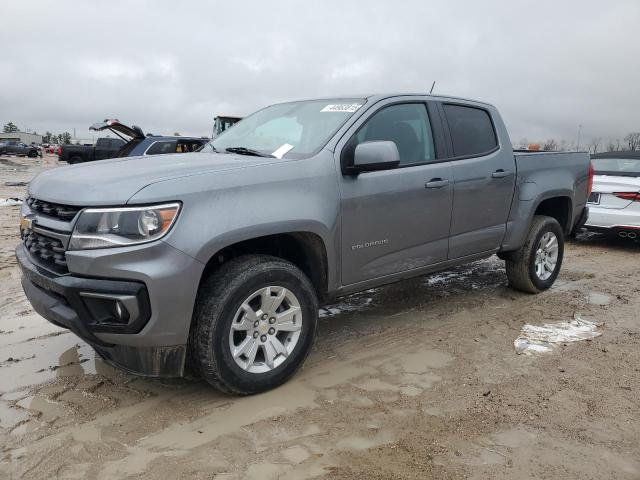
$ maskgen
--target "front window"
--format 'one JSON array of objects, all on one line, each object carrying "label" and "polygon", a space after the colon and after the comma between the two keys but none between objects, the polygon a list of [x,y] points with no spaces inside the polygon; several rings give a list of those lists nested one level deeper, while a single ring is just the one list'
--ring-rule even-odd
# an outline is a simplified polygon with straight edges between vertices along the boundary
[{"label": "front window", "polygon": [[212,141],[210,145],[218,152],[224,152],[228,149],[245,149],[259,152],[268,156],[295,158],[302,158],[313,154],[320,150],[339,128],[365,103],[365,99],[344,99],[318,100],[295,102],[274,105],[263,109],[244,119]]},{"label": "front window", "polygon": [[640,158],[600,158],[591,160],[596,174],[640,177]]},{"label": "front window", "polygon": [[401,166],[420,164],[435,161],[435,151],[430,122],[426,107],[423,103],[408,103],[389,106],[379,111],[366,122],[351,141],[351,149],[358,144],[371,141],[394,141],[399,153]]}]

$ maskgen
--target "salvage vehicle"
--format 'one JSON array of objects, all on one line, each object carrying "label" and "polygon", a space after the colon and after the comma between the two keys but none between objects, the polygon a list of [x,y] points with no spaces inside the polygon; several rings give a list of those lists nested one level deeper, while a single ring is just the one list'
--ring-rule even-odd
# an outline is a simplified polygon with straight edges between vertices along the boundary
[{"label": "salvage vehicle", "polygon": [[627,152],[610,152],[592,155],[591,159],[594,170],[593,190],[588,199],[589,215],[584,227],[588,230],[626,238],[634,239],[640,236],[640,152],[635,151]]},{"label": "salvage vehicle", "polygon": [[97,139],[95,145],[80,145],[66,144],[61,146],[58,156],[60,161],[65,161],[70,164],[100,160],[116,157],[118,153],[126,143],[122,139],[106,137]]},{"label": "salvage vehicle", "polygon": [[545,291],[555,282],[563,262],[564,236],[585,220],[591,181],[588,153],[515,153],[498,109],[484,102],[418,94],[402,94],[308,100],[272,105],[249,116],[210,142],[210,151],[193,153],[187,162],[180,156],[123,158],[44,171],[29,183],[27,201],[21,206],[21,243],[16,249],[24,291],[36,311],[51,322],[74,331],[110,362],[130,372],[152,376],[181,376],[188,365],[219,390],[237,394],[253,394],[278,386],[293,375],[308,355],[317,330],[319,306],[342,296],[496,255],[505,260],[509,285],[530,294]]},{"label": "salvage vehicle", "polygon": [[242,117],[232,116],[216,116],[214,119],[213,133],[212,138],[214,138],[238,122],[242,119]]},{"label": "salvage vehicle", "polygon": [[41,153],[38,146],[34,145],[28,145],[22,142],[11,140],[0,142],[0,154],[5,154],[21,156],[26,156],[32,158],[38,157]]},{"label": "salvage vehicle", "polygon": [[140,127],[134,125],[130,127],[121,123],[116,119],[107,119],[91,126],[90,130],[101,132],[108,129],[119,138],[99,138],[94,146],[65,145],[58,158],[71,164],[113,158],[166,154],[171,153],[185,153],[197,151],[208,142],[209,138],[203,137],[161,136],[145,135]]}]

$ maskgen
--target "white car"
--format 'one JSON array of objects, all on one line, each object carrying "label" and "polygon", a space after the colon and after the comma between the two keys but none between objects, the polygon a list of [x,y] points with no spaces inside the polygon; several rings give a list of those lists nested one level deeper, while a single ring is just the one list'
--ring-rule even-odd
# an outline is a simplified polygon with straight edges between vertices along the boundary
[{"label": "white car", "polygon": [[612,152],[608,153],[592,155],[592,163],[594,170],[593,189],[588,199],[589,215],[584,227],[588,230],[614,234],[626,238],[640,238],[640,152]]}]

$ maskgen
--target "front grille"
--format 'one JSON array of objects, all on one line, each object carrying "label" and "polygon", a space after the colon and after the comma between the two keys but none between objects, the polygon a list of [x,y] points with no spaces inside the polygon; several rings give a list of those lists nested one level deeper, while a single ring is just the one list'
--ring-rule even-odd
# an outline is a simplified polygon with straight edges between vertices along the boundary
[{"label": "front grille", "polygon": [[58,204],[44,201],[30,197],[26,201],[27,205],[34,211],[49,216],[56,218],[63,221],[71,221],[81,208],[79,207]]},{"label": "front grille", "polygon": [[65,256],[65,249],[61,240],[47,236],[43,234],[34,232],[33,230],[25,230],[23,233],[23,242],[25,247],[31,255],[34,260],[41,265],[58,273],[68,273],[67,264]]}]

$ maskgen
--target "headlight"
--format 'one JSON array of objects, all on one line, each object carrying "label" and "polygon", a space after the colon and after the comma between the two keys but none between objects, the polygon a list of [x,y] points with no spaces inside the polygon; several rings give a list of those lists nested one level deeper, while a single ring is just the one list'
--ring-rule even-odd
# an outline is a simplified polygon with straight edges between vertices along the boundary
[{"label": "headlight", "polygon": [[139,244],[157,240],[163,237],[170,229],[177,217],[180,207],[179,203],[168,204],[140,207],[111,208],[90,208],[83,210],[75,226],[69,245],[69,250],[77,250],[116,247]]}]

